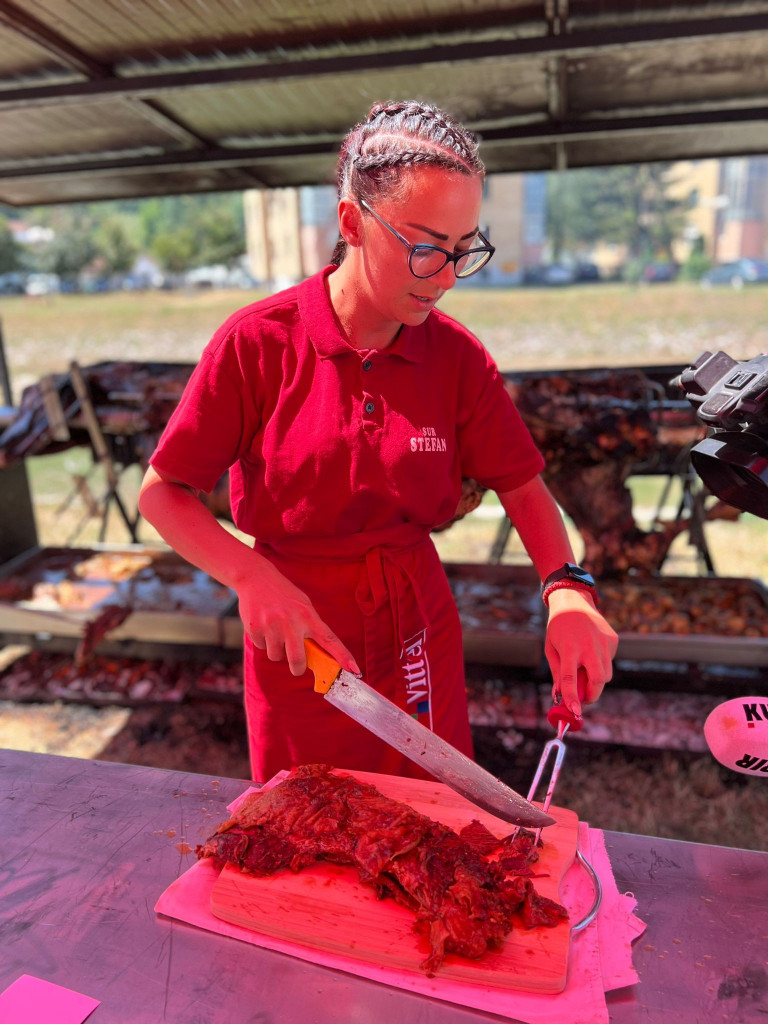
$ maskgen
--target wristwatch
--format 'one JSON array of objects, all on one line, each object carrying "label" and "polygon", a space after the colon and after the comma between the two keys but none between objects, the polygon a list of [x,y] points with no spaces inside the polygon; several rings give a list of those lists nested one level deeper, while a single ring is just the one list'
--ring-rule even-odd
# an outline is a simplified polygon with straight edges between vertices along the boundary
[{"label": "wristwatch", "polygon": [[573,586],[584,587],[597,603],[597,595],[595,581],[592,575],[584,568],[574,563],[566,562],[562,567],[549,574],[541,586],[541,598],[547,605],[549,594],[554,590]]},{"label": "wristwatch", "polygon": [[566,562],[562,567],[549,574],[542,584],[542,593],[552,584],[562,580],[569,579],[593,588],[595,587],[595,581],[592,575],[585,569],[577,564]]}]

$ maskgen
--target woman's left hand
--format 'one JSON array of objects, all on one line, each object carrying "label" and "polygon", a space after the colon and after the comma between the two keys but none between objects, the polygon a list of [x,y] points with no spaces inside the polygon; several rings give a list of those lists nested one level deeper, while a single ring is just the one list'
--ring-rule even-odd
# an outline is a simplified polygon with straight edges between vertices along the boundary
[{"label": "woman's left hand", "polygon": [[[553,676],[553,698],[560,694],[566,706],[576,715],[581,715],[581,705],[597,701],[605,685],[612,678],[612,660],[618,645],[618,635],[595,607],[587,594],[575,588],[563,588],[552,592],[549,597],[549,618],[546,636],[545,651]],[[579,695],[578,679],[580,667],[584,669],[586,680]]]}]

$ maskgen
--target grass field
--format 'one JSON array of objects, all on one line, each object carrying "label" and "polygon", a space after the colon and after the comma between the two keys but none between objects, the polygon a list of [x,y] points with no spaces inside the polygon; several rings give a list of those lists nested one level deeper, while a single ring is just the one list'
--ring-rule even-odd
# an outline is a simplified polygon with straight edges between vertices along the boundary
[{"label": "grass field", "polygon": [[[475,331],[504,370],[521,369],[674,363],[685,365],[705,349],[722,348],[740,359],[768,349],[768,288],[759,287],[738,292],[727,289],[704,291],[692,284],[637,286],[605,284],[556,289],[476,289],[463,285],[446,294],[440,306]],[[264,294],[244,291],[204,291],[192,293],[159,292],[0,298],[0,314],[15,391],[38,379],[42,373],[64,370],[71,357],[85,363],[117,358],[195,361],[210,335],[229,313]]]},{"label": "grass field", "polygon": [[[768,350],[768,288],[703,291],[693,284],[634,286],[606,284],[557,289],[480,289],[463,286],[445,295],[441,306],[478,333],[502,369],[547,369],[588,366],[673,364],[682,367],[704,350],[722,348],[738,359]],[[195,361],[215,328],[233,311],[263,294],[238,291],[200,291],[65,295],[36,298],[12,297],[0,299],[0,316],[16,401],[23,387],[38,380],[43,373],[64,371],[72,357],[84,364],[110,359]],[[71,473],[89,470],[89,453],[80,449],[29,461],[41,541],[50,545],[68,540],[82,518],[82,506],[75,500],[63,514],[55,514],[71,487]],[[736,523],[712,523],[707,531],[716,567],[720,575],[768,578],[768,524],[746,514]],[[498,524],[492,496],[486,496],[483,515],[473,515],[436,539],[445,560],[485,561]],[[662,478],[635,478],[631,482],[639,524],[647,525],[663,488]],[[685,536],[677,538],[664,568],[665,573],[691,575],[700,569]],[[129,535],[113,514],[106,539],[123,543]],[[136,473],[128,471],[121,486],[129,502],[134,500],[139,481]],[[88,543],[98,536],[98,524],[92,520],[77,536],[77,543]],[[512,562],[526,557],[512,539],[504,559]],[[154,540],[153,530],[143,523],[142,540]],[[94,473],[94,491],[100,493],[99,475]]]}]

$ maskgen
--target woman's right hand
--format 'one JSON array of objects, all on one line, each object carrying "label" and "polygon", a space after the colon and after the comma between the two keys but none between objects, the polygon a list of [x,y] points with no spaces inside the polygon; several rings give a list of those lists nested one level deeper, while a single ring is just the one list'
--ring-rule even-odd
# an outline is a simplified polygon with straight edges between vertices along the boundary
[{"label": "woman's right hand", "polygon": [[255,646],[265,651],[270,661],[280,661],[286,658],[291,672],[294,676],[301,676],[307,669],[304,639],[311,638],[338,662],[342,668],[359,676],[360,670],[352,654],[317,613],[308,597],[266,560],[260,566],[260,571],[235,587],[239,600],[239,611],[245,629]]}]

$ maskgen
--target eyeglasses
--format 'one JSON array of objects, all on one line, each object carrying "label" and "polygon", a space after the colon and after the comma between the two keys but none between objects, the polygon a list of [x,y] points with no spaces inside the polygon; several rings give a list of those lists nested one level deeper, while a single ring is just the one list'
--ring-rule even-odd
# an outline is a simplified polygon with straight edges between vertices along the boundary
[{"label": "eyeglasses", "polygon": [[493,247],[479,230],[477,236],[484,245],[457,253],[453,253],[432,244],[411,244],[371,208],[365,200],[359,198],[357,202],[395,236],[409,251],[408,263],[411,273],[418,278],[429,278],[440,272],[449,262],[453,264],[456,277],[463,279],[473,275],[489,262],[495,251]]}]

